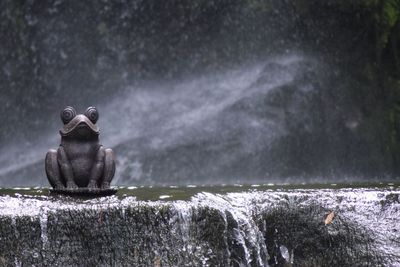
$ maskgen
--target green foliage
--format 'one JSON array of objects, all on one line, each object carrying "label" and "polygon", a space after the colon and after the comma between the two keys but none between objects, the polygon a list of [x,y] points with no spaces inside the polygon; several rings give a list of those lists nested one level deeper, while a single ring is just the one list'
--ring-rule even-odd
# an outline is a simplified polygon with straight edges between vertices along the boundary
[{"label": "green foliage", "polygon": [[380,30],[379,33],[379,45],[382,50],[388,45],[388,41],[390,36],[393,32],[393,28],[395,27],[400,15],[400,0],[385,0],[379,5],[377,7],[375,19],[376,19],[376,23]]},{"label": "green foliage", "polygon": [[384,2],[383,11],[383,18],[387,24],[391,27],[392,27],[395,25],[399,18],[400,10],[400,2],[397,0],[388,0]]}]

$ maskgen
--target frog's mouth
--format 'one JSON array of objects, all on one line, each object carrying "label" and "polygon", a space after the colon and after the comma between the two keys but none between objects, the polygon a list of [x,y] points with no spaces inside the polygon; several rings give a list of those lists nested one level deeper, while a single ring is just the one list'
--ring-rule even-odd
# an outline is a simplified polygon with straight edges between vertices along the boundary
[{"label": "frog's mouth", "polygon": [[98,135],[99,133],[99,128],[88,119],[85,115],[80,114],[76,116],[69,122],[70,123],[65,124],[63,128],[60,130],[60,134],[63,136],[65,136],[69,134],[77,128],[80,127],[85,127],[87,126],[94,134]]}]

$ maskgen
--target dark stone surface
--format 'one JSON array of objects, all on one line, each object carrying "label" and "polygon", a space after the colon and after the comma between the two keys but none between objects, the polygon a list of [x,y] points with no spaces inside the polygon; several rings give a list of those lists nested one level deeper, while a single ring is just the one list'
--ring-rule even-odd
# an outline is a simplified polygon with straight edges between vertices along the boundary
[{"label": "dark stone surface", "polygon": [[[135,197],[127,196],[119,198],[115,196],[92,199],[83,199],[64,197],[16,195],[0,197],[0,266],[7,266],[394,266],[400,264],[400,241],[398,233],[398,217],[400,213],[399,189],[364,189],[257,191],[220,194],[198,193],[187,201],[138,201]],[[336,214],[330,223],[325,224],[325,218],[332,211]]]},{"label": "dark stone surface", "polygon": [[50,193],[56,194],[60,194],[74,196],[89,196],[87,197],[96,196],[109,196],[115,194],[118,190],[114,188],[110,188],[104,189],[98,188],[92,189],[88,188],[84,188],[70,189],[65,188],[63,189],[49,189]]}]

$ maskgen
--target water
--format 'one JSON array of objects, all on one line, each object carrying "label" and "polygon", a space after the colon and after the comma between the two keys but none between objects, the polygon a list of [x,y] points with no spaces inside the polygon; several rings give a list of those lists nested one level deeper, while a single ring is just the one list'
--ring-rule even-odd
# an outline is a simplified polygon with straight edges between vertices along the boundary
[{"label": "water", "polygon": [[[114,188],[118,189],[116,196],[119,199],[132,198],[139,201],[164,201],[168,202],[173,201],[187,201],[199,193],[206,192],[213,194],[224,195],[229,193],[246,192],[284,192],[308,190],[349,190],[353,189],[356,191],[360,189],[381,190],[387,189],[390,190],[398,190],[400,187],[400,183],[351,183],[325,184],[327,183],[301,184],[242,184],[228,185],[224,184],[220,185],[197,185],[149,186],[119,186]],[[0,188],[0,194],[4,196],[19,197],[28,197],[43,199],[47,199],[50,195],[49,188],[47,187],[22,187]],[[51,195],[54,200],[58,199],[63,200],[68,199],[72,201],[82,201],[94,199],[90,197],[85,197],[69,198],[62,195]]]}]

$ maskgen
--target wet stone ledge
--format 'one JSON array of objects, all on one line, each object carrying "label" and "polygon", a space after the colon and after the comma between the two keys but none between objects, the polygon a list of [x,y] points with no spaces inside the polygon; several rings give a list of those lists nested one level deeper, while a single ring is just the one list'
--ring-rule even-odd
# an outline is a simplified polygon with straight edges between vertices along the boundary
[{"label": "wet stone ledge", "polygon": [[0,266],[400,266],[400,225],[398,220],[400,213],[400,189],[396,186],[383,188],[303,189],[271,190],[263,189],[224,193],[197,192],[185,200],[157,201],[142,201],[132,194],[94,199],[82,199],[21,192],[2,194],[0,198]]}]

